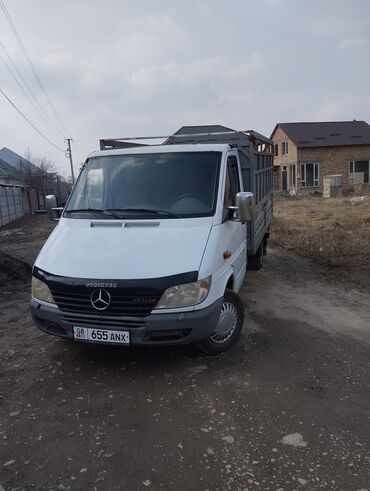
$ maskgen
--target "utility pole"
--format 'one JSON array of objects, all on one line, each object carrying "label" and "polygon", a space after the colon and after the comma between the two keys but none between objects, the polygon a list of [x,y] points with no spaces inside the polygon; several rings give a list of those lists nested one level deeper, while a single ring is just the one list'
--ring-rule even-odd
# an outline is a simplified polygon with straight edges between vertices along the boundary
[{"label": "utility pole", "polygon": [[72,140],[71,138],[65,138],[66,143],[67,141],[68,146],[67,155],[65,156],[69,157],[71,169],[72,182],[73,186],[75,184],[75,180],[74,173],[72,155],[71,148],[71,144],[70,144]]}]

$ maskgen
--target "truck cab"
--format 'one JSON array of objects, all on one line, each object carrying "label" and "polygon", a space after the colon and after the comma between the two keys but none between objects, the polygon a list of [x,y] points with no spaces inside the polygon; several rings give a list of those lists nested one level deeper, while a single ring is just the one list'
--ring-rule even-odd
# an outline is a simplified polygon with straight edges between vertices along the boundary
[{"label": "truck cab", "polygon": [[[173,141],[169,144],[102,149],[89,155],[56,227],[42,249],[33,267],[31,311],[35,324],[45,332],[83,342],[129,345],[158,345],[196,343],[205,353],[216,354],[229,348],[239,339],[244,319],[244,307],[238,294],[246,274],[248,251],[248,236],[256,211],[254,194],[245,188],[240,150],[227,143],[179,143]],[[254,143],[248,140],[248,145],[253,148]]]}]

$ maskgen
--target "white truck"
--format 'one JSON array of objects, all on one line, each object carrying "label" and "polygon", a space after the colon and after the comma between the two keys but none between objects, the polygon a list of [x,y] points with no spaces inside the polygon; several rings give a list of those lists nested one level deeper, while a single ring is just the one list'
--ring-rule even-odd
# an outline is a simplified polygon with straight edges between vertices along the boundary
[{"label": "white truck", "polygon": [[140,138],[128,139],[101,140],[101,149],[88,156],[65,208],[60,211],[59,222],[42,249],[33,267],[31,311],[35,324],[47,333],[84,342],[129,345],[165,345],[196,343],[205,353],[214,354],[227,350],[239,339],[244,319],[244,307],[238,293],[243,283],[248,261],[253,270],[262,267],[272,212],[273,166],[273,146],[270,140],[252,131],[238,132],[222,127],[185,127],[158,145],[143,145]]}]

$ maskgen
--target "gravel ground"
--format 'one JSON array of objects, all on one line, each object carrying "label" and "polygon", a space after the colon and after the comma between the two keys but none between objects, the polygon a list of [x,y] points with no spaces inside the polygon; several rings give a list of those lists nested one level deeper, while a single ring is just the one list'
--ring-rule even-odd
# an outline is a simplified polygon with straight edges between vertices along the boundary
[{"label": "gravel ground", "polygon": [[[77,344],[43,334],[32,324],[28,311],[29,279],[27,271],[0,288],[0,490],[26,489],[117,490],[170,489],[193,490],[370,490],[370,308],[367,294],[325,281],[325,272],[308,260],[273,251],[261,272],[249,272],[241,293],[246,307],[246,323],[241,341],[228,352],[216,357],[204,357],[192,347],[152,349],[124,348]],[[30,263],[53,226],[43,217],[33,217],[9,227],[25,233],[0,235],[0,250]]]}]

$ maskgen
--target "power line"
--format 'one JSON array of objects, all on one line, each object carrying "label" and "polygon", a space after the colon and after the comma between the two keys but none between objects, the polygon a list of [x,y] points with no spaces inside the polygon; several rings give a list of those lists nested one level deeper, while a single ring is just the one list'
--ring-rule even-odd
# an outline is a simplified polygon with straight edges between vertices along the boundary
[{"label": "power line", "polygon": [[12,77],[15,81],[23,93],[43,120],[54,133],[57,137],[64,136],[54,128],[51,123],[42,107],[23,77],[20,71],[17,66],[14,62],[1,41],[0,40],[0,45],[6,54],[10,62],[20,78],[24,85],[22,85],[14,72],[3,56],[0,53],[0,57],[2,61]]},{"label": "power line", "polygon": [[48,103],[51,109],[58,121],[61,127],[66,134],[69,134],[68,130],[65,127],[61,120],[57,111],[55,107],[51,101],[49,96],[39,76],[33,63],[30,58],[26,49],[10,15],[3,1],[4,0],[0,0],[0,5],[11,28],[23,52],[25,57],[36,80]]},{"label": "power line", "polygon": [[3,1],[4,0],[0,0],[0,5],[11,28],[23,52],[26,59],[35,78],[47,101],[63,130],[67,133],[69,133],[63,124],[54,106],[51,101],[41,80],[31,59],[30,58],[26,49],[10,15]]},{"label": "power line", "polygon": [[0,87],[0,89],[1,94],[7,99],[7,100],[16,110],[35,130],[35,131],[51,145],[57,149],[64,153],[64,150],[56,145],[37,128],[23,113],[15,104],[4,92]]},{"label": "power line", "polygon": [[91,145],[95,145],[97,144],[96,142],[92,142],[78,139],[74,138],[74,142],[77,142],[75,141],[82,143]]}]

